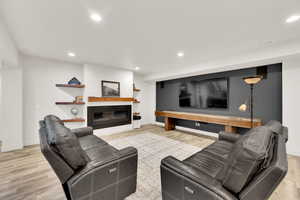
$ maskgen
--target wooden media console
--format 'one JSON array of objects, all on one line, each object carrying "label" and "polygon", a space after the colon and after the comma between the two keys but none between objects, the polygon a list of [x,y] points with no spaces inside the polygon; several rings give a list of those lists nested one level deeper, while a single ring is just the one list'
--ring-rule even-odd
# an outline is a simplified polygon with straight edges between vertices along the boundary
[{"label": "wooden media console", "polygon": [[[156,111],[155,114],[158,117],[164,117],[165,119],[165,130],[167,131],[176,129],[175,128],[175,119],[179,119],[195,121],[209,123],[223,125],[225,126],[225,131],[228,132],[235,133],[237,132],[237,128],[251,128],[251,119],[247,118],[229,116],[205,114],[195,113],[179,112],[173,111]],[[253,122],[253,127],[261,126],[262,124],[262,120],[260,119],[254,119]]]}]

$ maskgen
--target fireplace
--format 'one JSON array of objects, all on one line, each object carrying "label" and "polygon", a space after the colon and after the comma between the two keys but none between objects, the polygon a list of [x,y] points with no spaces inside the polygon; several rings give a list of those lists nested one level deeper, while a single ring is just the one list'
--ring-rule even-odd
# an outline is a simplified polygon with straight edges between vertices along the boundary
[{"label": "fireplace", "polygon": [[88,126],[94,127],[92,128],[94,129],[98,129],[117,126],[129,124],[131,124],[131,105],[124,105],[120,106],[92,106],[88,107],[87,116],[88,114]]}]

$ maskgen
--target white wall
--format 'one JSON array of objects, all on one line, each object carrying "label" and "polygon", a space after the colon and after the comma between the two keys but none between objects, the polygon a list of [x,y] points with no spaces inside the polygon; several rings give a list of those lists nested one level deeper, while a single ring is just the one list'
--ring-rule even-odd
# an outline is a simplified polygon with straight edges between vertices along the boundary
[{"label": "white wall", "polygon": [[22,69],[19,65],[18,51],[14,42],[10,35],[8,29],[0,17],[0,83],[0,124],[1,130],[0,135],[0,139],[2,142],[2,146],[1,151],[9,151],[14,149],[18,149],[23,147],[22,134]]},{"label": "white wall", "polygon": [[133,72],[126,70],[96,65],[84,65],[84,78],[86,85],[85,93],[85,97],[92,96],[100,97],[102,95],[101,92],[101,80],[121,82],[120,83],[120,96],[123,97],[132,97],[133,93]]},{"label": "white wall", "polygon": [[[120,82],[120,97],[133,97],[133,72],[131,71],[120,69],[103,66],[95,65],[90,65],[86,64],[88,65],[84,65],[84,79],[86,84],[86,88],[84,92],[84,96],[87,103],[87,99],[89,96],[102,97],[101,84],[101,80]],[[129,130],[133,129],[131,124],[129,125],[120,126],[109,128],[95,130],[95,134],[99,135],[115,133]],[[97,102],[95,103],[89,103],[85,106],[93,106],[114,105],[132,105],[132,102]],[[85,117],[87,118],[87,113],[85,113]]]},{"label": "white wall", "polygon": [[0,19],[0,62],[5,63],[6,63],[6,66],[18,66],[18,51],[16,47],[14,42],[10,36],[6,26],[1,18]]},{"label": "white wall", "polygon": [[141,103],[135,105],[134,108],[135,106],[134,112],[140,112],[142,117],[141,123],[142,125],[147,124],[151,124],[155,123],[155,117],[154,113],[156,108],[156,83],[154,82],[145,81],[143,76],[135,74],[134,75],[134,81],[136,88],[141,89],[141,91],[135,93],[135,98],[137,98]]},{"label": "white wall", "polygon": [[16,67],[5,67],[1,69],[2,77],[2,103],[1,107],[2,113],[2,124],[1,129],[2,135],[1,137],[3,141],[2,147],[2,151],[8,151],[16,149],[21,149],[23,146],[23,130],[22,109],[23,103],[22,92],[22,68]]},{"label": "white wall", "polygon": [[[3,111],[2,106],[2,71],[1,69],[2,67],[0,62],[0,127],[3,127],[2,120],[2,109]],[[4,138],[4,133],[0,131],[0,152],[3,150],[1,150],[2,148],[2,142]]]},{"label": "white wall", "polygon": [[[0,127],[2,127],[2,73],[1,69],[2,67],[0,62]],[[4,135],[2,134],[4,133],[0,132],[0,144],[3,139],[2,136]],[[1,151],[1,143],[0,145],[0,153]]]},{"label": "white wall", "polygon": [[[23,80],[24,92],[24,110],[23,114],[24,126],[24,145],[39,144],[39,138],[38,131],[39,127],[38,122],[45,116],[49,114],[54,114],[63,119],[74,118],[70,112],[70,109],[75,105],[55,105],[55,101],[73,101],[75,96],[83,96],[83,89],[65,88],[57,88],[54,84],[63,83],[67,83],[71,78],[75,77],[82,81],[83,81],[83,67],[80,65],[70,63],[44,59],[30,56],[22,56],[22,61],[24,68]],[[84,126],[84,123],[66,123],[67,126],[71,128]],[[78,117],[83,117],[83,112],[84,106],[76,105],[81,112]]]},{"label": "white wall", "polygon": [[289,130],[289,140],[287,144],[287,150],[289,154],[297,155],[300,156],[300,145],[299,122],[300,116],[299,118],[300,109],[299,105],[300,101],[300,55],[292,56],[284,59],[283,66],[283,75],[282,73],[283,79],[283,124],[287,126]]}]

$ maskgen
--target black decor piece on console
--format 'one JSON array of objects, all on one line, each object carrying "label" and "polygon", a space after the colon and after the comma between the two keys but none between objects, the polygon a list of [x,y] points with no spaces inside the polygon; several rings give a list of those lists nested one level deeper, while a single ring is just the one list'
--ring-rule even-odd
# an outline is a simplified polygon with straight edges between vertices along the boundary
[{"label": "black decor piece on console", "polygon": [[92,128],[94,129],[98,129],[117,126],[129,124],[131,124],[131,119],[132,119],[131,115],[132,111],[131,105],[124,105],[120,106],[96,106],[88,107],[88,126],[94,127]]}]

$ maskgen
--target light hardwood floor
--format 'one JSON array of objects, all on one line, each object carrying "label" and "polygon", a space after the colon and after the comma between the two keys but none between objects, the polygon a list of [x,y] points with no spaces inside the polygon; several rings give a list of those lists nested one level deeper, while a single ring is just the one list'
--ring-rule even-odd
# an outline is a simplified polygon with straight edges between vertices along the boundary
[{"label": "light hardwood floor", "polygon": [[[65,200],[65,197],[59,181],[54,173],[41,153],[38,145],[26,147],[22,150],[5,153],[0,153],[0,200]],[[107,141],[144,133],[149,132],[163,136],[189,144],[203,148],[215,141],[211,138],[207,137],[202,137],[178,131],[172,131],[166,132],[163,128],[156,126],[146,126],[141,129],[122,133],[108,136],[101,137]],[[289,166],[289,172],[284,180],[273,194],[271,200],[300,200],[300,157],[288,156]]]}]

